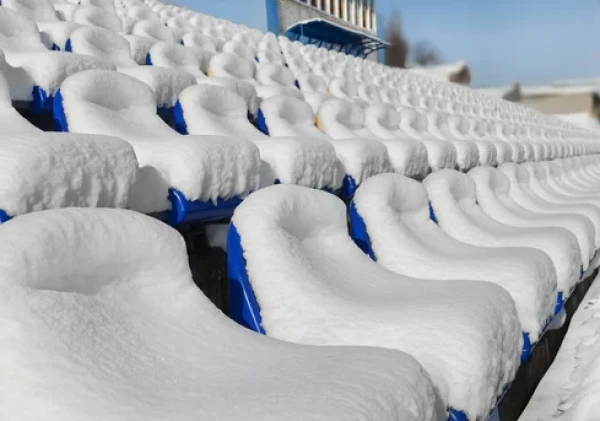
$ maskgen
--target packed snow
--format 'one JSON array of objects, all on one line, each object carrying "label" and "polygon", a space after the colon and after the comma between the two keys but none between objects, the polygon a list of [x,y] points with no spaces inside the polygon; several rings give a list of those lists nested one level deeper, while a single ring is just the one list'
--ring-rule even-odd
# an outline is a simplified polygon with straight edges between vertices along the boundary
[{"label": "packed snow", "polygon": [[[247,103],[256,102],[256,93],[253,86],[244,82],[235,81],[232,90],[219,86],[207,84],[196,85],[183,91],[179,100],[188,134],[229,136],[252,140],[260,151],[262,161],[260,182],[261,186],[271,185],[277,180],[282,183],[303,185],[308,187],[338,189],[341,185],[342,175],[337,166],[337,159],[334,148],[329,142],[319,139],[291,137],[271,138],[262,133],[249,122]],[[239,93],[252,97],[245,100]]]},{"label": "packed snow", "polygon": [[371,260],[356,246],[348,235],[346,221],[346,208],[341,200],[328,193],[290,185],[280,185],[266,188],[253,193],[236,209],[232,221],[239,233],[250,280],[261,311],[262,325],[269,336],[288,341],[320,345],[366,345],[398,349],[413,355],[427,370],[444,404],[463,411],[472,419],[489,415],[505,385],[513,379],[519,365],[522,343],[521,328],[513,300],[502,287],[489,283],[473,281],[423,281],[394,274]]},{"label": "packed snow", "polygon": [[[350,176],[359,184],[370,176],[390,170],[389,158],[387,150],[383,144],[375,140],[355,138],[347,139],[341,139],[328,136],[322,131],[315,127],[315,118],[312,110],[307,103],[297,98],[286,96],[275,96],[264,100],[261,104],[260,109],[263,115],[271,137],[293,137],[321,139],[328,141],[334,146],[338,161],[343,173]],[[317,117],[317,125],[320,125],[320,119]]]},{"label": "packed snow", "polygon": [[136,179],[138,167],[134,151],[128,143],[120,139],[103,136],[40,132],[39,134],[20,134],[0,135],[0,183],[0,208],[10,216],[15,216],[35,211],[72,206],[85,207],[113,207],[122,208],[127,206],[129,192]]},{"label": "packed snow", "polygon": [[277,341],[249,332],[224,316],[202,293],[192,281],[185,244],[179,233],[157,220],[128,210],[74,208],[39,212],[16,218],[0,226],[0,370],[1,419],[12,420],[146,420],[150,419],[191,420],[369,420],[444,421],[447,416],[426,373],[413,358],[400,352],[374,348],[301,346]]},{"label": "packed snow", "polygon": [[147,85],[126,75],[107,71],[91,70],[73,75],[64,82],[61,88],[64,109],[69,131],[77,133],[106,134],[119,137],[130,143],[134,149],[141,168],[138,180],[132,194],[130,207],[145,213],[162,211],[169,208],[167,188],[173,187],[182,192],[188,200],[213,201],[219,198],[227,199],[239,195],[245,195],[257,188],[260,162],[259,151],[251,142],[233,137],[215,136],[182,136],[165,124],[156,114],[156,102],[154,93]]},{"label": "packed snow", "polygon": [[444,170],[429,175],[424,181],[431,204],[441,228],[457,240],[485,247],[526,247],[538,249],[536,254],[531,253],[531,260],[541,265],[547,265],[549,270],[556,270],[558,291],[564,293],[565,299],[580,278],[581,254],[575,235],[563,228],[515,227],[501,223],[486,214],[477,203],[475,181],[467,175],[456,171]]},{"label": "packed snow", "polygon": [[550,264],[534,259],[540,255],[524,248],[491,248],[473,246],[456,240],[442,230],[430,219],[428,198],[425,189],[419,182],[394,174],[382,174],[368,179],[358,188],[353,201],[359,214],[364,221],[377,262],[387,268],[400,274],[426,280],[436,279],[448,281],[448,285],[452,285],[452,281],[458,279],[493,282],[505,288],[515,301],[523,331],[528,333],[532,342],[537,341],[556,304],[556,276]]}]

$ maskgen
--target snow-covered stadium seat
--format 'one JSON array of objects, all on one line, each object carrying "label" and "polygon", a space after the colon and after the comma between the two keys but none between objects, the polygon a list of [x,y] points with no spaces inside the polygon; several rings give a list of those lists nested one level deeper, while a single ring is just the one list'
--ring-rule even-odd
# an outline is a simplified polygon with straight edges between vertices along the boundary
[{"label": "snow-covered stadium seat", "polygon": [[6,0],[1,3],[3,8],[9,9],[18,13],[18,14],[31,20],[36,24],[37,28],[41,34],[41,38],[47,48],[52,49],[63,50],[70,33],[80,25],[73,22],[60,22],[52,3],[48,0]]},{"label": "snow-covered stadium seat", "polygon": [[251,83],[255,83],[254,77],[256,68],[255,62],[230,53],[220,53],[213,56],[208,67],[208,76],[229,78],[232,79],[247,81]]},{"label": "snow-covered stadium seat", "polygon": [[230,282],[230,311],[235,320],[250,328],[276,338],[301,343],[325,345],[369,345],[403,350],[417,358],[432,378],[436,389],[445,404],[465,414],[471,419],[486,417],[507,384],[514,376],[518,367],[523,340],[517,313],[510,295],[501,287],[490,283],[465,281],[424,281],[395,274],[372,261],[353,243],[347,232],[346,207],[341,200],[326,192],[289,185],[278,185],[251,194],[235,211],[228,237],[228,262]]},{"label": "snow-covered stadium seat", "polygon": [[256,68],[255,77],[257,83],[256,87],[258,96],[263,99],[277,95],[285,95],[294,96],[303,99],[303,96],[300,90],[298,89],[296,79],[290,70],[281,64],[271,63],[262,64]]},{"label": "snow-covered stadium seat", "polygon": [[156,42],[150,49],[147,56],[146,64],[160,67],[171,68],[191,74],[196,80],[205,78],[206,76],[202,69],[207,69],[207,65],[211,55],[208,51],[204,53],[198,49],[192,49],[176,43],[168,42]]},{"label": "snow-covered stadium seat", "polygon": [[3,393],[1,413],[4,419],[145,419],[163,419],[276,420],[302,421],[312,419],[404,421],[444,421],[445,412],[427,375],[415,359],[398,351],[355,347],[318,347],[295,345],[252,334],[225,317],[193,283],[184,240],[175,230],[152,218],[131,211],[108,209],[61,209],[26,215],[0,225],[0,313],[3,323],[0,389]]},{"label": "snow-covered stadium seat", "polygon": [[70,46],[73,52],[92,56],[105,61],[113,63],[119,71],[142,81],[151,87],[156,95],[157,107],[162,115],[171,115],[179,93],[187,87],[195,84],[196,80],[191,74],[174,69],[147,65],[140,66],[132,58],[129,43],[122,37],[108,29],[102,28],[83,27],[74,31],[70,39]]},{"label": "snow-covered stadium seat", "polygon": [[297,184],[309,187],[336,190],[341,187],[342,175],[339,170],[334,147],[329,142],[319,139],[291,137],[287,138],[270,138],[253,126],[248,119],[248,103],[256,102],[256,92],[250,83],[230,80],[230,88],[208,84],[197,85],[186,89],[180,94],[176,115],[176,123],[180,132],[189,134],[232,136],[253,141],[259,149],[262,161],[260,186],[266,186],[278,182],[286,184]]},{"label": "snow-covered stadium seat", "polygon": [[497,169],[479,167],[473,169],[468,173],[474,180],[476,184],[477,202],[486,213],[496,220],[505,224],[518,227],[528,227],[535,226],[540,227],[561,226],[571,231],[577,237],[582,259],[582,268],[586,270],[595,253],[595,233],[594,226],[590,220],[584,216],[573,214],[545,214],[526,209],[518,204],[510,195],[511,183],[507,176]]},{"label": "snow-covered stadium seat", "polygon": [[[431,204],[433,215],[442,229],[457,240],[475,245],[487,247],[529,247],[538,249],[544,252],[551,258],[557,278],[557,311],[561,308],[563,303],[569,296],[580,278],[580,270],[582,258],[577,239],[573,233],[564,228],[556,227],[539,228],[535,227],[517,228],[497,221],[484,212],[477,202],[475,181],[467,175],[457,171],[443,170],[429,175],[424,181]],[[539,255],[535,260],[537,264],[548,265],[547,256]]]},{"label": "snow-covered stadium seat", "polygon": [[385,145],[375,140],[355,138],[347,139],[334,139],[327,136],[315,126],[315,118],[310,105],[300,99],[288,96],[275,96],[264,100],[261,104],[258,116],[258,128],[266,134],[272,137],[294,137],[318,139],[331,142],[335,149],[341,171],[344,175],[344,179],[341,192],[344,197],[351,197],[357,185],[372,175],[390,171],[389,157]]},{"label": "snow-covered stadium seat", "polygon": [[241,139],[219,136],[182,136],[164,123],[157,115],[155,94],[146,84],[126,75],[109,71],[85,71],[69,77],[62,85],[54,105],[54,118],[60,130],[78,133],[105,134],[120,137],[132,144],[141,167],[140,173],[131,200],[131,208],[147,213],[169,211],[168,217],[170,224],[180,223],[187,219],[205,219],[228,215],[244,196],[257,188],[260,162],[258,149],[251,142]]},{"label": "snow-covered stadium seat", "polygon": [[534,191],[531,184],[531,174],[526,168],[520,165],[507,163],[497,167],[509,178],[511,185],[509,195],[517,204],[529,210],[545,214],[558,214],[571,213],[581,215],[588,218],[594,226],[595,238],[595,245],[596,249],[600,249],[600,214],[594,205],[582,204],[557,203],[546,200]]},{"label": "snow-covered stadium seat", "polygon": [[246,43],[233,40],[231,40],[223,45],[222,50],[223,53],[227,53],[235,55],[250,61],[255,61],[255,52],[254,48]]},{"label": "snow-covered stadium seat", "polygon": [[199,32],[188,32],[183,35],[182,39],[183,45],[189,47],[193,47],[200,48],[206,51],[209,51],[213,53],[217,53],[217,44],[214,39],[210,37]]},{"label": "snow-covered stadium seat", "polygon": [[[550,260],[537,250],[522,248],[487,248],[474,246],[458,241],[440,229],[438,225],[430,219],[428,198],[424,187],[418,182],[396,174],[382,174],[368,179],[358,188],[351,205],[350,213],[351,233],[357,245],[381,265],[399,274],[426,280],[435,279],[451,281],[458,279],[493,282],[505,288],[515,301],[523,330],[526,334],[522,359],[529,357],[531,343],[537,342],[556,305],[556,276]],[[535,264],[540,260],[547,265]]]},{"label": "snow-covered stadium seat", "polygon": [[316,116],[321,104],[328,98],[327,85],[324,79],[310,71],[306,71],[302,72],[297,72],[296,74],[298,85],[304,96],[306,102],[310,104]]},{"label": "snow-covered stadium seat", "polygon": [[160,23],[160,22],[152,20],[142,20],[135,24],[130,34],[134,35],[152,39],[156,41],[171,42],[178,42],[178,37],[172,29],[165,26]]},{"label": "snow-covered stadium seat", "polygon": [[[336,140],[355,139],[375,140],[382,143],[386,146],[391,164],[395,172],[417,178],[424,178],[429,170],[427,158],[427,150],[423,144],[415,140],[399,137],[383,137],[373,134],[365,124],[365,113],[360,105],[343,99],[335,98],[330,98],[323,103],[319,109],[317,120],[318,127],[331,138]],[[379,119],[386,118],[385,110],[373,104],[368,114],[369,119]]]},{"label": "snow-covered stadium seat", "polygon": [[[448,126],[448,116],[444,113],[432,111],[427,111],[425,115],[427,122],[427,132],[434,137],[442,141],[450,142],[456,148],[456,162],[460,170],[467,170],[480,164],[480,156],[477,144],[469,140],[456,139],[450,132]],[[485,149],[488,154],[491,153],[491,148]],[[484,146],[484,143],[479,144]],[[492,161],[495,161],[495,157]]]},{"label": "snow-covered stadium seat", "polygon": [[72,17],[73,22],[86,26],[105,28],[114,32],[122,32],[122,20],[114,12],[94,6],[82,6],[75,10]]},{"label": "snow-covered stadium seat", "polygon": [[35,23],[21,14],[2,6],[0,10],[0,51],[0,68],[9,82],[12,101],[21,101],[31,104],[33,111],[38,113],[51,112],[53,96],[64,79],[70,75],[86,69],[114,69],[113,65],[89,56],[47,50],[42,42]]},{"label": "snow-covered stadium seat", "polygon": [[427,157],[430,168],[434,171],[446,168],[455,168],[457,165],[457,154],[455,146],[452,143],[443,141],[435,138],[427,132],[427,120],[424,115],[411,108],[405,108],[400,111],[400,123],[398,137],[402,137],[403,133],[410,137],[423,143],[427,150]]}]

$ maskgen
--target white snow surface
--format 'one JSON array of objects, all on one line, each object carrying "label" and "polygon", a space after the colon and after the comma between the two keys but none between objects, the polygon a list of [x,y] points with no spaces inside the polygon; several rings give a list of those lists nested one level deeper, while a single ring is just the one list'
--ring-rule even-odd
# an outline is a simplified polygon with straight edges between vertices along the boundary
[{"label": "white snow surface", "polygon": [[[427,160],[427,151],[424,145],[416,141],[404,139],[392,135],[388,136],[382,135],[381,130],[374,134],[370,129],[375,129],[379,127],[372,127],[377,123],[367,126],[365,121],[380,120],[387,118],[393,119],[394,115],[390,116],[394,111],[381,104],[368,106],[366,114],[359,104],[341,99],[333,98],[325,101],[318,110],[318,126],[325,134],[334,139],[364,139],[383,143],[387,149],[390,163],[395,172],[413,177],[422,178],[427,174],[429,167]],[[396,123],[392,121],[390,125]]]},{"label": "white snow surface", "polygon": [[83,207],[126,207],[128,199],[129,191],[136,179],[138,167],[133,149],[128,143],[120,139],[103,136],[82,135],[38,132],[40,133],[0,135],[0,148],[3,152],[0,156],[0,208],[10,216],[15,216],[34,211],[72,206]]},{"label": "white snow surface", "polygon": [[[260,151],[262,161],[260,186],[272,185],[276,179],[283,183],[297,184],[315,188],[329,187],[335,189],[341,187],[341,181],[334,147],[327,141],[320,139],[289,137],[281,138],[270,138],[259,131],[248,121],[248,110],[245,100],[235,92],[221,86],[203,84],[190,87],[182,92],[179,99],[188,131],[191,134],[231,136],[253,141]],[[253,86],[237,80],[236,84],[245,84],[248,89]]]},{"label": "white snow surface", "polygon": [[334,419],[344,421],[443,421],[447,416],[425,371],[408,355],[392,350],[351,347],[309,347],[280,342],[245,330],[220,313],[193,283],[184,241],[175,230],[152,218],[126,210],[74,208],[39,212],[16,218],[0,226],[0,367],[1,419],[40,421],[51,419],[74,420],[139,421],[151,419],[186,420],[265,420],[322,421]]},{"label": "white snow surface", "polygon": [[532,342],[536,342],[556,303],[556,276],[552,267],[535,258],[540,254],[525,248],[491,248],[473,246],[456,240],[444,232],[429,217],[429,203],[425,188],[418,182],[397,174],[381,174],[366,180],[358,189],[353,200],[359,214],[364,220],[377,262],[387,268],[400,274],[426,280],[436,279],[448,281],[449,286],[456,279],[493,282],[505,288],[514,299],[523,331],[528,332]]},{"label": "white snow surface", "polygon": [[584,216],[573,214],[545,214],[529,210],[521,206],[510,197],[511,182],[507,176],[497,169],[479,167],[471,170],[468,175],[475,181],[476,186],[477,202],[486,213],[498,221],[516,227],[548,227],[557,226],[565,228],[572,232],[577,238],[582,258],[582,264],[586,270],[595,252],[595,241],[594,227],[590,220]]},{"label": "white snow surface", "polygon": [[156,100],[153,91],[142,82],[123,74],[107,71],[86,71],[73,75],[64,82],[61,88],[64,109],[70,131],[77,133],[103,134],[120,137],[132,145],[142,168],[131,198],[131,207],[142,212],[156,212],[168,209],[167,192],[170,186],[182,191],[188,200],[214,201],[218,198],[226,199],[238,195],[244,195],[257,188],[260,162],[259,152],[252,142],[233,137],[215,136],[183,136],[171,129],[156,114]]},{"label": "white snow surface", "polygon": [[599,211],[594,205],[582,203],[558,203],[545,199],[553,197],[547,192],[543,197],[537,193],[544,193],[543,189],[539,188],[534,191],[533,186],[539,187],[539,183],[532,186],[531,181],[532,177],[529,171],[525,167],[515,164],[506,163],[498,167],[511,181],[511,188],[509,192],[510,197],[520,205],[530,210],[548,214],[560,214],[571,213],[581,215],[588,218],[594,226],[595,236],[595,245],[597,249],[600,245],[600,216]]},{"label": "white snow surface", "polygon": [[318,118],[315,126],[315,118],[310,105],[300,99],[287,96],[274,96],[263,101],[260,108],[263,113],[271,137],[293,137],[321,139],[328,141],[334,146],[341,172],[352,177],[358,185],[364,180],[373,175],[390,171],[389,156],[384,144],[375,140],[354,138],[348,139],[334,139],[317,128],[319,124]]},{"label": "white snow surface", "polygon": [[427,150],[427,156],[429,165],[433,171],[445,168],[454,168],[457,164],[457,153],[456,148],[452,143],[440,140],[435,138],[426,131],[427,127],[427,120],[425,116],[414,109],[407,108],[400,111],[400,131],[410,137],[423,143]]},{"label": "white snow surface", "polygon": [[593,421],[597,419],[600,412],[600,343],[599,339],[600,331],[600,283],[597,276],[572,319],[569,328],[558,353],[551,367],[545,374],[524,411],[518,421]]},{"label": "white snow surface", "polygon": [[323,345],[368,345],[402,350],[416,357],[429,373],[444,404],[464,411],[472,419],[488,415],[504,385],[513,378],[518,368],[522,344],[521,326],[511,297],[504,289],[491,283],[464,281],[423,281],[394,274],[371,260],[353,242],[347,232],[345,205],[340,199],[326,192],[290,185],[277,185],[254,192],[237,208],[232,220],[240,235],[248,272],[261,312],[263,326],[269,336],[293,342]]},{"label": "white snow surface", "polygon": [[546,256],[539,252],[535,260],[542,264],[548,264],[546,257],[549,256],[556,272],[558,291],[563,291],[565,300],[579,279],[581,260],[581,253],[575,236],[566,229],[558,227],[549,228],[527,227],[516,227],[501,223],[486,214],[476,201],[476,184],[472,178],[457,171],[443,170],[430,175],[423,181],[440,227],[457,240],[484,247],[530,247],[545,252]]}]

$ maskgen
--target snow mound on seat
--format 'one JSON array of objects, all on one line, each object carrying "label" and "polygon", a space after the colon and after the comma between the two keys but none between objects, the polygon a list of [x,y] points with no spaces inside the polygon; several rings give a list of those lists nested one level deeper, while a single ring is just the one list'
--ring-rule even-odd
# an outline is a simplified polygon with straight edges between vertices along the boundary
[{"label": "snow mound on seat", "polygon": [[237,420],[320,420],[443,421],[445,413],[436,402],[428,376],[413,358],[395,351],[367,348],[298,346],[255,335],[236,325],[215,308],[193,283],[184,241],[176,231],[155,219],[133,212],[120,210],[63,209],[22,216],[0,226],[0,318],[3,328],[0,334],[0,391],[3,397],[0,412],[1,419],[57,420],[145,420],[154,418],[187,421],[202,419]]},{"label": "snow mound on seat", "polygon": [[[235,91],[219,86],[203,84],[190,87],[181,93],[179,101],[181,105],[188,133],[195,134],[232,136],[252,140],[260,150],[262,162],[261,175],[261,186],[272,185],[277,179],[283,183],[291,183],[316,188],[340,188],[335,150],[332,145],[321,139],[301,138],[270,138],[256,129],[248,120],[248,110],[245,99]],[[240,91],[254,87],[244,82],[232,81]]]},{"label": "snow mound on seat", "polygon": [[471,419],[487,416],[506,383],[512,379],[518,367],[522,344],[521,329],[512,298],[503,288],[489,283],[461,281],[453,283],[417,280],[393,274],[371,260],[357,248],[347,234],[346,207],[342,201],[329,193],[290,185],[279,185],[260,190],[252,194],[236,209],[232,221],[239,233],[250,280],[261,309],[262,325],[269,336],[294,342],[324,345],[365,345],[399,349],[416,357],[430,375],[445,404],[465,411]]},{"label": "snow mound on seat", "polygon": [[544,227],[559,226],[568,229],[576,235],[582,255],[582,263],[584,270],[588,267],[590,261],[593,257],[595,251],[594,242],[595,237],[593,225],[589,219],[583,216],[574,214],[566,214],[561,215],[543,214],[527,210],[514,201],[510,196],[511,183],[508,177],[496,169],[480,167],[471,170],[468,175],[475,180],[476,186],[478,203],[486,213],[500,222],[519,227],[526,227],[531,226]]},{"label": "snow mound on seat", "polygon": [[[558,291],[563,292],[566,298],[579,278],[581,255],[576,237],[566,229],[557,227],[545,228],[529,227],[525,229],[513,227],[501,223],[488,216],[476,202],[476,184],[470,177],[457,171],[443,170],[431,174],[424,180],[424,184],[441,228],[456,239],[475,245],[491,247],[504,246],[532,247],[544,252],[532,257],[540,264],[552,264],[556,270]],[[551,263],[547,260],[548,255],[551,259]],[[552,285],[546,286],[553,289]]]},{"label": "snow mound on seat", "polygon": [[134,67],[138,65],[132,58],[130,45],[128,41],[116,33],[109,29],[98,27],[82,27],[75,30],[70,36],[71,48],[71,52],[90,56],[113,63],[117,67]]},{"label": "snow mound on seat", "polygon": [[155,94],[156,98],[156,106],[159,108],[167,108],[174,107],[180,93],[185,89],[195,84],[196,82],[195,78],[190,74],[173,69],[153,66],[138,66],[134,67],[119,68],[119,72],[126,74],[143,82],[151,88]]},{"label": "snow mound on seat", "polygon": [[378,263],[395,272],[424,279],[444,279],[450,282],[455,279],[490,281],[502,286],[509,292],[515,301],[523,330],[529,334],[532,341],[536,341],[556,303],[554,288],[556,278],[553,268],[538,264],[530,258],[527,249],[498,248],[489,250],[461,243],[444,234],[429,217],[429,201],[424,187],[416,181],[397,174],[381,174],[366,180],[358,189],[353,200],[359,214],[363,219]]},{"label": "snow mound on seat", "polygon": [[0,148],[3,152],[0,156],[0,209],[13,216],[40,210],[72,206],[85,207],[126,207],[129,191],[137,176],[137,163],[133,149],[128,143],[119,139],[101,136],[43,133],[37,134],[13,134],[9,136],[0,135]]},{"label": "snow mound on seat", "polygon": [[550,420],[565,421],[569,420],[590,421],[596,420],[600,411],[600,343],[599,339],[600,329],[600,283],[597,276],[592,285],[569,324],[569,328],[558,353],[553,363],[540,382],[526,408],[520,417],[518,421],[543,421]]},{"label": "snow mound on seat", "polygon": [[146,84],[126,75],[116,72],[91,70],[73,75],[64,82],[61,89],[65,114],[70,132],[112,135],[124,139],[133,146],[141,168],[137,194],[132,194],[133,205],[138,211],[149,212],[161,211],[168,208],[167,191],[170,186],[182,191],[188,200],[214,201],[248,193],[257,188],[260,159],[258,150],[251,142],[237,138],[217,136],[182,136],[170,128],[157,116],[155,95]]}]

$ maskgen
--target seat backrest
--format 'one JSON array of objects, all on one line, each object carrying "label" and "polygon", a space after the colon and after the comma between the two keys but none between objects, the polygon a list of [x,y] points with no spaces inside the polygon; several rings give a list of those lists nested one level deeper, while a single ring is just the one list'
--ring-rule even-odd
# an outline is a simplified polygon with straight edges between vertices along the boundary
[{"label": "seat backrest", "polygon": [[197,56],[193,54],[192,50],[180,44],[169,42],[158,42],[150,48],[148,55],[149,59],[147,64],[150,64],[161,67],[173,68],[188,71],[200,71],[201,65],[200,61]]},{"label": "seat backrest", "polygon": [[254,48],[247,44],[239,41],[232,40],[225,43],[222,48],[222,52],[231,54],[236,55],[247,60],[254,61],[255,59],[255,52]]},{"label": "seat backrest", "polygon": [[232,90],[222,86],[207,84],[199,84],[186,89],[180,94],[178,105],[181,111],[176,113],[176,123],[180,132],[192,134],[209,135],[237,136],[247,139],[258,139],[266,137],[248,121],[248,110],[245,99]]},{"label": "seat backrest", "polygon": [[72,18],[74,22],[82,25],[106,28],[114,32],[122,32],[122,21],[119,16],[112,12],[111,11],[94,6],[83,6],[75,10]]},{"label": "seat backrest", "polygon": [[152,21],[159,21],[159,17],[156,13],[146,6],[142,4],[138,4],[140,5],[135,5],[127,9],[127,16],[135,19],[138,21],[145,21],[143,20]]},{"label": "seat backrest", "polygon": [[41,37],[35,22],[25,16],[6,7],[2,6],[0,9],[0,50],[4,51],[6,54],[35,51],[47,51],[47,49],[41,41]]},{"label": "seat backrest", "polygon": [[217,53],[217,44],[214,39],[202,33],[198,32],[188,32],[182,36],[182,40],[184,45],[190,47],[199,47],[204,50],[214,52],[212,53]]},{"label": "seat backrest", "polygon": [[313,111],[309,104],[302,100],[294,97],[280,95],[271,97],[264,100],[260,105],[258,127],[264,133],[274,137],[290,137],[307,136],[317,138],[325,138],[324,134],[315,127]]},{"label": "seat backrest", "polygon": [[213,56],[208,67],[208,75],[212,76],[228,78],[239,80],[245,80],[254,83],[254,77],[256,65],[254,61],[248,60],[236,55],[227,53],[220,53]]},{"label": "seat backrest", "polygon": [[272,63],[268,63],[266,64],[262,64],[256,68],[255,78],[259,84],[268,86],[295,87],[295,77],[288,68],[280,64]]},{"label": "seat backrest", "polygon": [[142,20],[135,24],[130,34],[153,39],[158,41],[173,42],[178,42],[177,37],[171,29],[164,26],[158,21],[150,20]]},{"label": "seat backrest", "polygon": [[300,72],[297,74],[297,78],[300,89],[304,92],[310,92],[327,93],[327,85],[324,79],[310,71]]},{"label": "seat backrest", "polygon": [[359,137],[364,126],[365,115],[361,107],[347,100],[339,98],[329,98],[321,104],[317,117],[317,127],[324,133],[331,138],[336,139],[347,139]]},{"label": "seat backrest", "polygon": [[251,117],[254,118],[258,112],[259,102],[255,87],[249,82],[226,78],[214,77],[210,77],[197,82],[200,84],[206,84],[218,86],[225,88],[235,93],[244,99],[248,111]]},{"label": "seat backrest", "polygon": [[58,20],[56,13],[52,4],[49,0],[2,0],[2,7],[10,9],[22,15],[26,16],[36,22],[57,22]]},{"label": "seat backrest", "polygon": [[329,93],[334,96],[340,98],[348,99],[352,99],[356,98],[358,94],[356,81],[354,79],[347,77],[339,77],[333,79],[329,84]]},{"label": "seat backrest", "polygon": [[102,60],[111,62],[117,67],[136,67],[137,63],[132,59],[130,45],[127,40],[116,33],[108,29],[100,27],[91,27],[87,26],[76,29],[70,36],[70,41],[71,51],[75,53],[88,55]]},{"label": "seat backrest", "polygon": [[129,140],[133,137],[148,140],[162,136],[172,136],[177,133],[168,127],[157,115],[155,94],[148,85],[132,77],[118,72],[101,70],[90,70],[77,73],[65,79],[54,103],[54,116],[64,131],[79,133],[108,134],[121,137]]},{"label": "seat backrest", "polygon": [[401,116],[393,106],[383,103],[376,103],[368,106],[365,110],[365,127],[374,135],[383,139],[392,139],[396,137],[399,137],[398,132],[400,124]]},{"label": "seat backrest", "polygon": [[[174,288],[192,284],[184,241],[176,231],[156,219],[131,211],[112,209],[71,209],[50,210],[22,216],[0,226],[1,236],[0,248],[11,265],[3,265],[0,274],[0,285],[61,292],[74,292],[86,295],[98,294],[121,288],[131,291],[132,287],[141,288],[150,286],[152,282],[170,280]],[[147,241],[150,237],[156,241]]]}]

